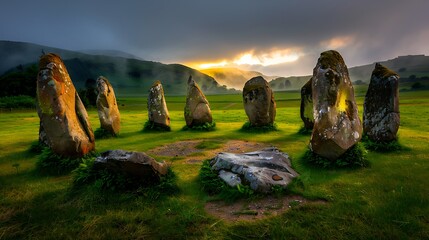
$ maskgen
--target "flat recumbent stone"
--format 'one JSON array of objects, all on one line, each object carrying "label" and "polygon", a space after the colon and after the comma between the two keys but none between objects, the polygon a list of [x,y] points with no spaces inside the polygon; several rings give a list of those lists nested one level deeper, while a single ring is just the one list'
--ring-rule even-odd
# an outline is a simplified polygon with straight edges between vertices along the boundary
[{"label": "flat recumbent stone", "polygon": [[255,191],[266,193],[271,192],[274,186],[286,187],[291,182],[293,178],[297,177],[298,173],[291,168],[291,163],[289,157],[286,153],[281,152],[276,148],[269,148],[258,151],[239,154],[220,152],[211,162],[212,170],[219,172],[219,177],[231,186],[235,186],[239,184],[248,185]]}]

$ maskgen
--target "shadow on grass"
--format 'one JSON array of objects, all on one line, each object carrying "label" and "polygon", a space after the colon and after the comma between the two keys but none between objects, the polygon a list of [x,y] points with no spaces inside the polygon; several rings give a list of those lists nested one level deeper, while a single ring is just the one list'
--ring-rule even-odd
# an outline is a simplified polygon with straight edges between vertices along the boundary
[{"label": "shadow on grass", "polygon": [[373,151],[381,153],[397,152],[406,151],[411,151],[412,149],[401,144],[400,144],[398,139],[388,142],[382,142],[370,140],[368,136],[364,136],[361,141],[367,150]]}]

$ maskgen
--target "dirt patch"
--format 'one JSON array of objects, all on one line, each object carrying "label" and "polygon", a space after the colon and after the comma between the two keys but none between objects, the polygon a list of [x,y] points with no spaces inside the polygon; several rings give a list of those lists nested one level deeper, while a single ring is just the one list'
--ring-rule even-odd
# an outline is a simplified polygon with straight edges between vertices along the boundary
[{"label": "dirt patch", "polygon": [[188,164],[198,164],[202,163],[202,160],[192,159],[190,159],[185,162]]},{"label": "dirt patch", "polygon": [[231,204],[227,204],[222,201],[210,202],[206,203],[205,208],[206,212],[218,218],[220,218],[226,221],[231,222],[240,220],[251,221],[262,219],[268,217],[280,215],[292,208],[305,204],[325,204],[326,202],[321,200],[311,201],[300,196],[286,196],[278,198],[272,196],[268,196],[264,198],[250,201],[248,200],[241,200]]},{"label": "dirt patch", "polygon": [[155,148],[148,151],[147,153],[151,155],[156,155],[160,156],[173,157],[183,156],[183,157],[202,151],[202,149],[197,149],[196,146],[202,141],[200,140],[191,140],[187,141],[180,141],[166,145]]},{"label": "dirt patch", "polygon": [[262,143],[246,141],[236,140],[230,140],[224,142],[220,140],[213,140],[221,142],[218,148],[212,149],[198,149],[197,146],[204,141],[213,141],[211,140],[187,140],[185,141],[180,141],[152,149],[147,152],[148,154],[156,156],[173,157],[184,157],[185,163],[192,164],[197,164],[202,162],[202,160],[211,158],[215,157],[217,153],[221,152],[240,153],[249,152],[263,149],[270,146],[270,145]]}]

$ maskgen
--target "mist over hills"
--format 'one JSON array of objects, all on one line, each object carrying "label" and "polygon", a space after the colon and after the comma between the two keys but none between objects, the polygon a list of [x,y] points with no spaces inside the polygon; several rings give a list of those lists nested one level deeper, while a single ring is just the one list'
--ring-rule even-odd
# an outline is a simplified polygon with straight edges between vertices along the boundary
[{"label": "mist over hills", "polygon": [[[222,94],[236,92],[220,85],[213,78],[196,70],[180,64],[162,64],[162,63],[123,57],[124,53],[108,51],[105,55],[101,55],[102,52],[98,51],[96,55],[38,45],[29,43],[5,41],[0,41],[0,54],[2,58],[0,65],[0,75],[4,74],[0,79],[0,87],[4,85],[4,81],[13,81],[13,79],[7,78],[7,74],[15,73],[37,65],[42,52],[52,52],[60,55],[66,66],[71,78],[77,89],[85,87],[85,82],[89,79],[95,79],[101,75],[107,77],[120,95],[145,95],[154,81],[159,80],[162,82],[166,95],[182,95],[186,94],[187,88],[187,81],[190,74],[206,94]],[[109,56],[108,53],[113,54],[123,56]]]},{"label": "mist over hills", "polygon": [[[260,76],[264,77],[270,84],[274,91],[299,90],[313,75],[284,77],[272,76],[268,76],[256,71],[248,71],[235,68],[214,68],[210,69],[199,70],[214,78],[221,84],[241,91],[246,81],[253,77]],[[385,61],[380,61],[381,64],[393,70],[399,74],[401,78],[400,82],[411,82],[409,78],[415,76],[417,81],[419,77],[426,81],[429,76],[429,56],[419,55],[409,55],[407,56],[400,56],[396,58]],[[349,72],[351,81],[361,85],[365,84],[369,84],[370,78],[376,62],[370,64],[359,66],[349,68]],[[315,58],[315,65],[317,61]]]},{"label": "mist over hills", "polygon": [[267,76],[260,72],[254,71],[249,71],[243,70],[236,68],[211,68],[207,69],[203,69],[199,71],[204,73],[214,78],[219,84],[228,86],[229,88],[233,88],[241,91],[245,83],[250,79],[254,77],[261,76],[268,81],[278,78],[277,76]]},{"label": "mist over hills", "polygon": [[[0,53],[2,57],[0,64],[0,96],[11,95],[17,95],[16,88],[26,88],[28,92],[32,93],[31,87],[35,89],[35,81],[38,61],[43,52],[52,52],[61,56],[77,89],[83,89],[87,81],[102,75],[108,78],[119,95],[130,95],[139,96],[146,95],[148,90],[154,81],[160,80],[163,84],[166,95],[185,95],[187,90],[187,79],[191,74],[206,94],[216,94],[237,93],[238,91],[229,88],[234,88],[241,91],[246,81],[257,76],[263,76],[270,84],[274,91],[298,90],[310,79],[312,75],[287,77],[269,76],[257,71],[247,71],[235,68],[219,68],[207,69],[199,71],[180,64],[166,64],[143,60],[131,54],[113,50],[102,51],[98,50],[89,50],[81,52],[55,48],[29,43],[6,41],[0,41]],[[378,62],[397,72],[401,77],[400,83],[422,80],[424,84],[429,83],[429,56],[419,55],[411,55],[407,56],[401,56],[390,60]],[[357,84],[368,84],[375,64],[375,63],[349,68],[351,80]],[[34,79],[21,81],[27,75],[34,75]],[[34,85],[24,87],[23,83],[27,85]]]}]

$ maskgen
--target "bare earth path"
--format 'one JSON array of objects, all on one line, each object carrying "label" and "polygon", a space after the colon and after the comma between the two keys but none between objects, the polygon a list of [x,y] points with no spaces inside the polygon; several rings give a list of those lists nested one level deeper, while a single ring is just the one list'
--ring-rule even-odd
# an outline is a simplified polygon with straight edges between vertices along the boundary
[{"label": "bare earth path", "polygon": [[[225,221],[232,222],[239,220],[253,221],[281,214],[294,207],[304,204],[322,204],[326,202],[322,201],[310,201],[300,196],[292,195],[279,197],[267,196],[262,198],[247,200],[241,200],[228,204],[223,201],[212,201],[205,204],[205,211],[211,215],[221,219]],[[215,157],[217,153],[222,152],[241,153],[259,150],[271,146],[263,143],[247,141],[235,140],[224,141],[220,140],[189,140],[177,142],[152,149],[147,152],[149,155],[167,158],[172,160],[175,159],[173,164],[190,164],[201,165],[202,161]],[[204,146],[205,141],[211,143],[210,147],[206,148]],[[196,171],[192,177],[196,178],[199,172]],[[178,172],[179,179],[182,173]]]}]

